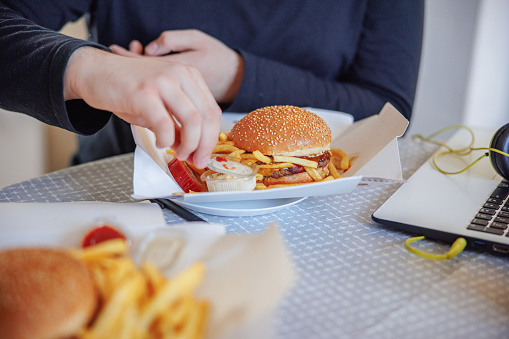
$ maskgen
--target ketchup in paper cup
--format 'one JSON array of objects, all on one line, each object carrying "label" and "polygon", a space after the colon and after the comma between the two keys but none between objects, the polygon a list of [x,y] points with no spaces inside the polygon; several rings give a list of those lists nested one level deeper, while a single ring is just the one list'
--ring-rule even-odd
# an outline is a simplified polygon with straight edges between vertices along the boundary
[{"label": "ketchup in paper cup", "polygon": [[174,157],[168,164],[168,168],[173,177],[176,182],[182,189],[185,193],[189,193],[190,191],[197,192],[205,192],[206,188],[204,184],[200,181],[200,179],[189,166],[185,161],[181,161]]}]

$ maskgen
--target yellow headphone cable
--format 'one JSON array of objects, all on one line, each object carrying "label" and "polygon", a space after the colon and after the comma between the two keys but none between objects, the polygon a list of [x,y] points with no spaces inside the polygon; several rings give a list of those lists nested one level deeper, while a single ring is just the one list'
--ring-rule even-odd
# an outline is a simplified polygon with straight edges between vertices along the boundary
[{"label": "yellow headphone cable", "polygon": [[[427,137],[423,137],[422,135],[414,135],[413,138],[421,141],[431,143],[446,148],[446,150],[435,153],[433,157],[433,163],[437,170],[446,175],[451,175],[463,173],[469,169],[482,159],[489,156],[491,151],[509,157],[509,154],[494,148],[488,147],[481,147],[477,148],[473,147],[475,140],[475,136],[473,130],[467,126],[463,125],[452,125],[441,129]],[[450,260],[463,251],[467,244],[467,241],[463,238],[458,238],[452,245],[449,251],[444,254],[433,254],[422,251],[415,248],[410,245],[412,243],[424,239],[424,236],[419,236],[410,238],[405,241],[405,247],[409,252],[429,260]],[[443,170],[437,163],[438,156],[439,157],[446,154],[455,154],[459,156],[463,156],[468,155],[474,151],[478,151],[481,150],[488,151],[461,170],[453,172]],[[443,133],[453,129],[463,129],[469,132],[471,136],[471,141],[469,145],[463,148],[458,149],[454,149],[445,144],[445,143],[434,140],[435,137]]]}]

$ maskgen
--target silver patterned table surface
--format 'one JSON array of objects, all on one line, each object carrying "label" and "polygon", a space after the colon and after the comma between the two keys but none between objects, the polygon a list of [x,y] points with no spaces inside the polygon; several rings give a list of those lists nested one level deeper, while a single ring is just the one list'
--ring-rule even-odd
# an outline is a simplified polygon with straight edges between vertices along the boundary
[{"label": "silver patterned table surface", "polygon": [[[404,247],[404,242],[410,235],[377,224],[371,220],[371,214],[398,188],[399,183],[380,186],[358,187],[351,194],[308,198],[297,204],[271,214],[252,217],[223,217],[198,214],[206,220],[225,224],[229,233],[258,233],[273,221],[277,222],[293,259],[298,276],[297,282],[276,311],[275,324],[277,338],[509,338],[509,259],[467,250],[451,261],[428,261],[408,253]],[[53,202],[88,201],[131,202],[133,154],[129,154],[69,168],[0,189],[0,202]],[[404,177],[408,178],[431,154],[434,148],[403,138],[399,142]],[[184,222],[180,218],[168,211],[163,211],[168,224]],[[425,246],[446,251],[449,245],[428,240]]]}]

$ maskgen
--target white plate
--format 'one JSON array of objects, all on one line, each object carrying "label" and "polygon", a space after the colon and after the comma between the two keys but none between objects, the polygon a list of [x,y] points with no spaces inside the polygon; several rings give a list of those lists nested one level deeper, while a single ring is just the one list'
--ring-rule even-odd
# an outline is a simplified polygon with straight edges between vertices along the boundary
[{"label": "white plate", "polygon": [[264,200],[244,201],[211,202],[197,203],[188,203],[180,201],[174,201],[184,207],[201,213],[222,216],[234,217],[247,216],[253,216],[271,213],[295,204],[305,199],[305,197],[299,197],[295,198],[269,199]]}]

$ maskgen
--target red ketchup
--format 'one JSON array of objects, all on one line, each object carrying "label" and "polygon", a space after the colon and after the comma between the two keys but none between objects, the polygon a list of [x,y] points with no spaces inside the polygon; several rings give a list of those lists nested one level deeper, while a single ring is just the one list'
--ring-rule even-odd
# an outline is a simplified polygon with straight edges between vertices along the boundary
[{"label": "red ketchup", "polygon": [[87,248],[85,247],[93,246],[97,244],[109,240],[116,239],[120,239],[127,240],[126,236],[120,231],[111,226],[106,225],[102,225],[94,228],[87,233],[82,240],[82,248]]},{"label": "red ketchup", "polygon": [[201,182],[199,178],[192,169],[188,166],[186,162],[180,161],[176,158],[173,158],[168,164],[168,168],[173,177],[176,182],[182,189],[185,193],[189,193],[190,191],[199,192],[206,192],[207,188],[205,184]]}]

